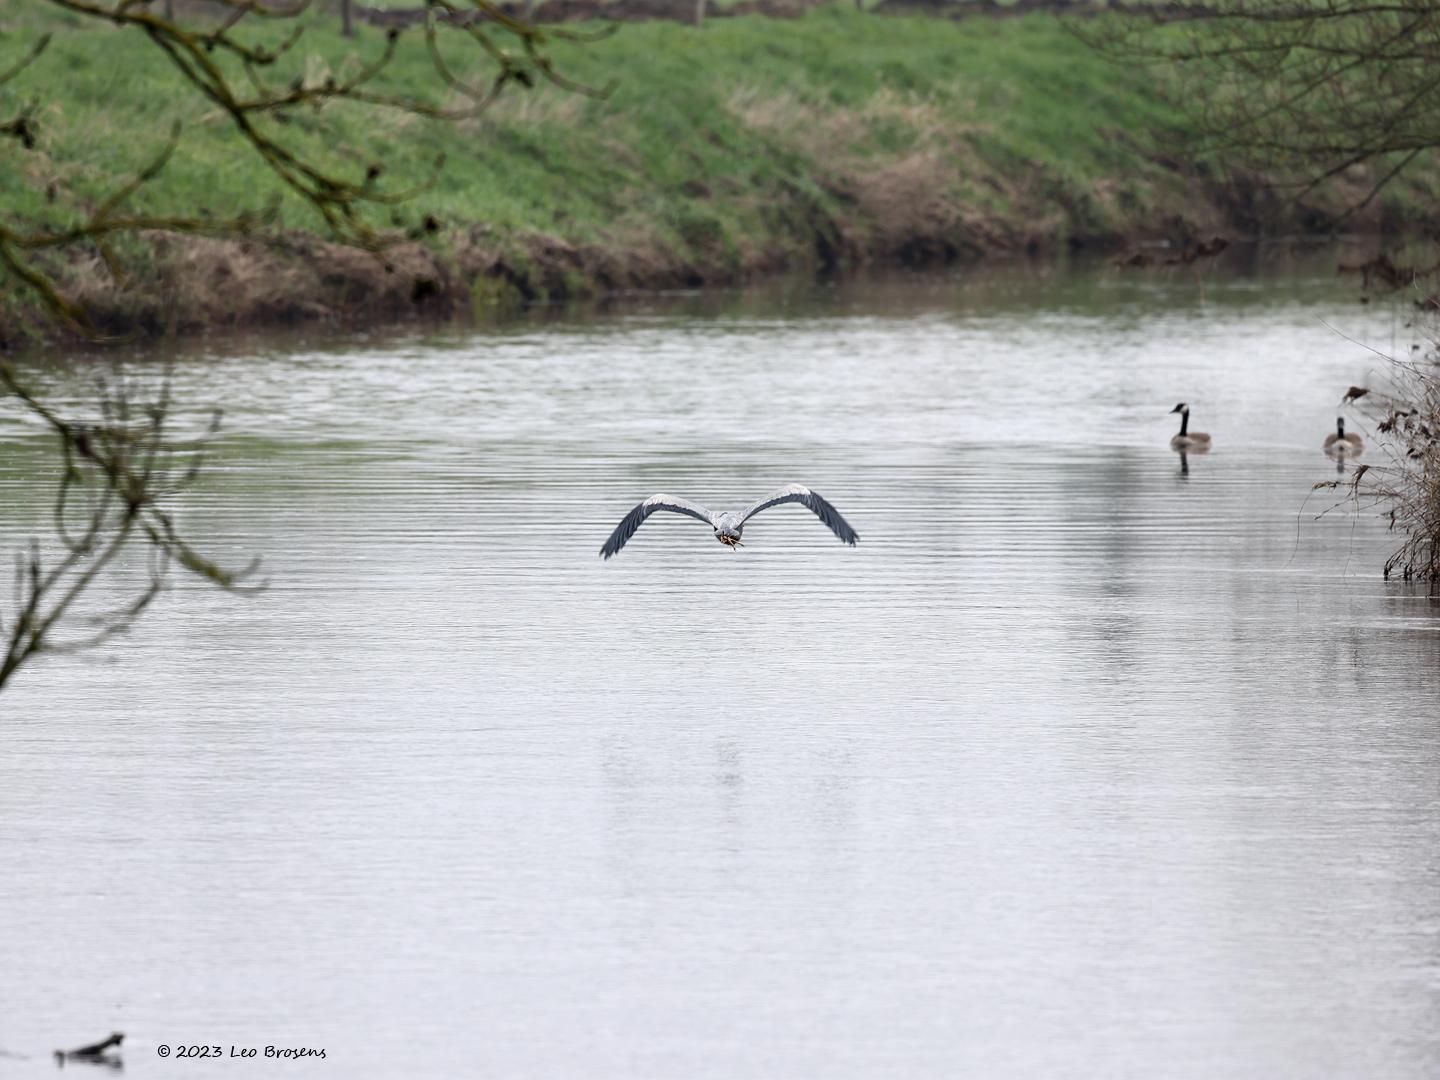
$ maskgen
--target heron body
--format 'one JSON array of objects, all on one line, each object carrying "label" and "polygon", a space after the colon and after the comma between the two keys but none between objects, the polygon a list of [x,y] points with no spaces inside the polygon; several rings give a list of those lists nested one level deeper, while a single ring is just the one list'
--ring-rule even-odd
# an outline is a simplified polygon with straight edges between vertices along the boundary
[{"label": "heron body", "polygon": [[723,512],[713,516],[713,524],[716,537],[721,543],[730,547],[743,546],[741,539],[743,532],[743,519],[739,514],[730,512]]},{"label": "heron body", "polygon": [[666,511],[682,514],[704,522],[712,527],[716,540],[730,548],[742,546],[743,529],[749,518],[770,507],[787,503],[798,503],[810,509],[842,542],[854,546],[859,536],[827,500],[802,485],[791,484],[761,499],[742,511],[712,512],[696,503],[663,493],[654,495],[634,507],[620,522],[600,550],[600,555],[607,560],[618,552],[652,513]]},{"label": "heron body", "polygon": [[1346,434],[1343,417],[1337,417],[1337,431],[1328,435],[1323,445],[1327,452],[1339,454],[1348,453],[1355,454],[1363,451],[1363,439],[1357,434]]},{"label": "heron body", "polygon": [[1180,413],[1182,419],[1180,430],[1171,440],[1170,444],[1173,449],[1194,452],[1200,452],[1209,451],[1211,444],[1211,437],[1208,433],[1200,432],[1192,432],[1188,431],[1189,409],[1188,404],[1180,403],[1170,413]]}]

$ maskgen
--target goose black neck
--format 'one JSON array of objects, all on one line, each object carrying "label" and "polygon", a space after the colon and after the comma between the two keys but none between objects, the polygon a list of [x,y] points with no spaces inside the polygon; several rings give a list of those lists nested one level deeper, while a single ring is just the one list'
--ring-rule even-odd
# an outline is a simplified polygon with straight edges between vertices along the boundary
[{"label": "goose black neck", "polygon": [[1179,433],[1182,437],[1187,435],[1189,415],[1188,411],[1183,411],[1181,414],[1182,418],[1181,423],[1181,427]]},{"label": "goose black neck", "polygon": [[1339,438],[1343,439],[1345,436],[1344,422],[1343,417],[1337,418],[1337,434]]}]

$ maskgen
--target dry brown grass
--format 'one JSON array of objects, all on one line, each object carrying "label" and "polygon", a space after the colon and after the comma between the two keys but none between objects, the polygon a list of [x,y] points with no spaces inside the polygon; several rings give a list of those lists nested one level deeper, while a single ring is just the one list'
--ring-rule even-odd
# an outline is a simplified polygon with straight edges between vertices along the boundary
[{"label": "dry brown grass", "polygon": [[813,150],[822,152],[857,148],[875,127],[884,124],[899,124],[918,142],[953,141],[956,136],[985,129],[980,124],[960,125],[938,104],[922,96],[887,87],[878,90],[859,108],[820,107],[801,100],[796,94],[754,86],[742,86],[734,89],[727,98],[726,107],[747,125],[775,133],[793,133]]},{"label": "dry brown grass", "polygon": [[[979,122],[957,124],[954,114],[927,98],[890,88],[880,89],[858,108],[821,107],[789,94],[741,86],[728,97],[726,108],[746,125],[761,130],[782,144],[799,149],[811,162],[814,176],[855,211],[852,221],[836,222],[837,242],[850,256],[913,259],[953,257],[960,249],[1011,246],[1004,226],[969,203],[961,194],[961,179],[976,183],[992,179],[966,152],[967,136],[985,130]],[[909,149],[876,151],[875,132],[891,131],[893,142],[903,143]]]},{"label": "dry brown grass", "polygon": [[[469,128],[480,130],[488,126],[508,126],[528,130],[544,127],[567,129],[574,128],[581,122],[588,104],[588,98],[547,85],[537,87],[522,94],[502,95],[488,108],[472,120],[463,121],[460,126],[462,130]],[[457,94],[447,107],[459,109],[468,103]]]},{"label": "dry brown grass", "polygon": [[1371,493],[1389,505],[1388,515],[1393,529],[1404,536],[1402,544],[1385,563],[1385,575],[1399,574],[1403,579],[1429,582],[1433,592],[1440,591],[1440,359],[1432,358],[1415,363],[1396,364],[1395,380],[1399,399],[1389,407],[1376,429],[1388,459],[1370,485]]},{"label": "dry brown grass", "polygon": [[1379,510],[1389,521],[1391,529],[1403,539],[1384,565],[1384,577],[1429,583],[1432,596],[1440,596],[1440,312],[1436,312],[1436,332],[1427,355],[1414,360],[1386,357],[1390,367],[1389,386],[1382,391],[1369,391],[1359,402],[1360,411],[1371,419],[1374,434],[1368,462],[1355,464],[1348,478],[1316,486],[1341,490],[1345,496],[1343,505]]}]

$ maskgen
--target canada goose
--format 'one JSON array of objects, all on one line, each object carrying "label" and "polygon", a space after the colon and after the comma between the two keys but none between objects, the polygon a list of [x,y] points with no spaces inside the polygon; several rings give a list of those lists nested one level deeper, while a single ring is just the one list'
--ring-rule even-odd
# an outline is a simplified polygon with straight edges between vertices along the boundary
[{"label": "canada goose", "polygon": [[1357,454],[1363,451],[1364,447],[1362,438],[1357,434],[1346,434],[1343,417],[1337,417],[1337,430],[1327,436],[1324,442],[1324,449],[1331,453],[1348,453]]},{"label": "canada goose", "polygon": [[1188,404],[1180,403],[1170,413],[1179,413],[1182,417],[1180,430],[1172,439],[1170,444],[1173,449],[1200,452],[1208,451],[1211,445],[1211,437],[1208,433],[1198,432],[1188,433],[1189,409]]}]

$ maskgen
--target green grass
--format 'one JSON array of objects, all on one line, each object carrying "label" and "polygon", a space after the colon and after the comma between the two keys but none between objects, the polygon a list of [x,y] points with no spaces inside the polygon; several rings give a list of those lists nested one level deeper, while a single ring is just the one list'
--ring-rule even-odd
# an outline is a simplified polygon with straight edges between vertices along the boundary
[{"label": "green grass", "polygon": [[[1052,17],[952,20],[871,15],[844,4],[815,10],[803,19],[716,18],[701,29],[665,21],[626,25],[616,35],[585,46],[556,41],[552,52],[567,77],[593,85],[619,80],[610,96],[592,99],[550,86],[511,89],[483,116],[445,125],[341,104],[271,129],[297,148],[354,177],[377,160],[392,191],[421,181],[440,152],[447,164],[433,186],[403,209],[407,222],[431,213],[453,235],[482,222],[502,237],[541,233],[619,250],[645,244],[679,258],[737,268],[811,253],[817,221],[840,223],[859,239],[921,227],[895,218],[923,199],[939,199],[963,220],[941,228],[974,230],[977,217],[1017,231],[1119,233],[1190,198],[1186,181],[1150,162],[1152,140],[1184,137],[1185,119],[1139,67],[1119,67],[1093,53]],[[64,219],[78,204],[93,203],[160,150],[172,122],[183,124],[182,147],[160,178],[135,196],[134,207],[170,214],[207,206],[220,213],[263,205],[277,190],[268,169],[235,138],[226,117],[196,97],[142,35],[70,20],[37,65],[0,92],[0,121],[29,95],[40,101],[41,153],[1,144],[0,201],[6,219]],[[335,17],[314,15],[301,43],[271,79],[341,75],[382,48],[382,33],[365,25],[356,39],[341,38]],[[408,32],[380,88],[445,101],[418,32]],[[0,16],[0,67],[6,66],[45,21],[45,0],[14,0]],[[453,68],[485,83],[493,72],[481,54],[457,40],[445,48]],[[314,211],[292,195],[281,202],[286,227],[320,229]],[[67,196],[48,204],[45,189],[54,181]],[[275,38],[281,31],[260,26],[252,36]]]}]

